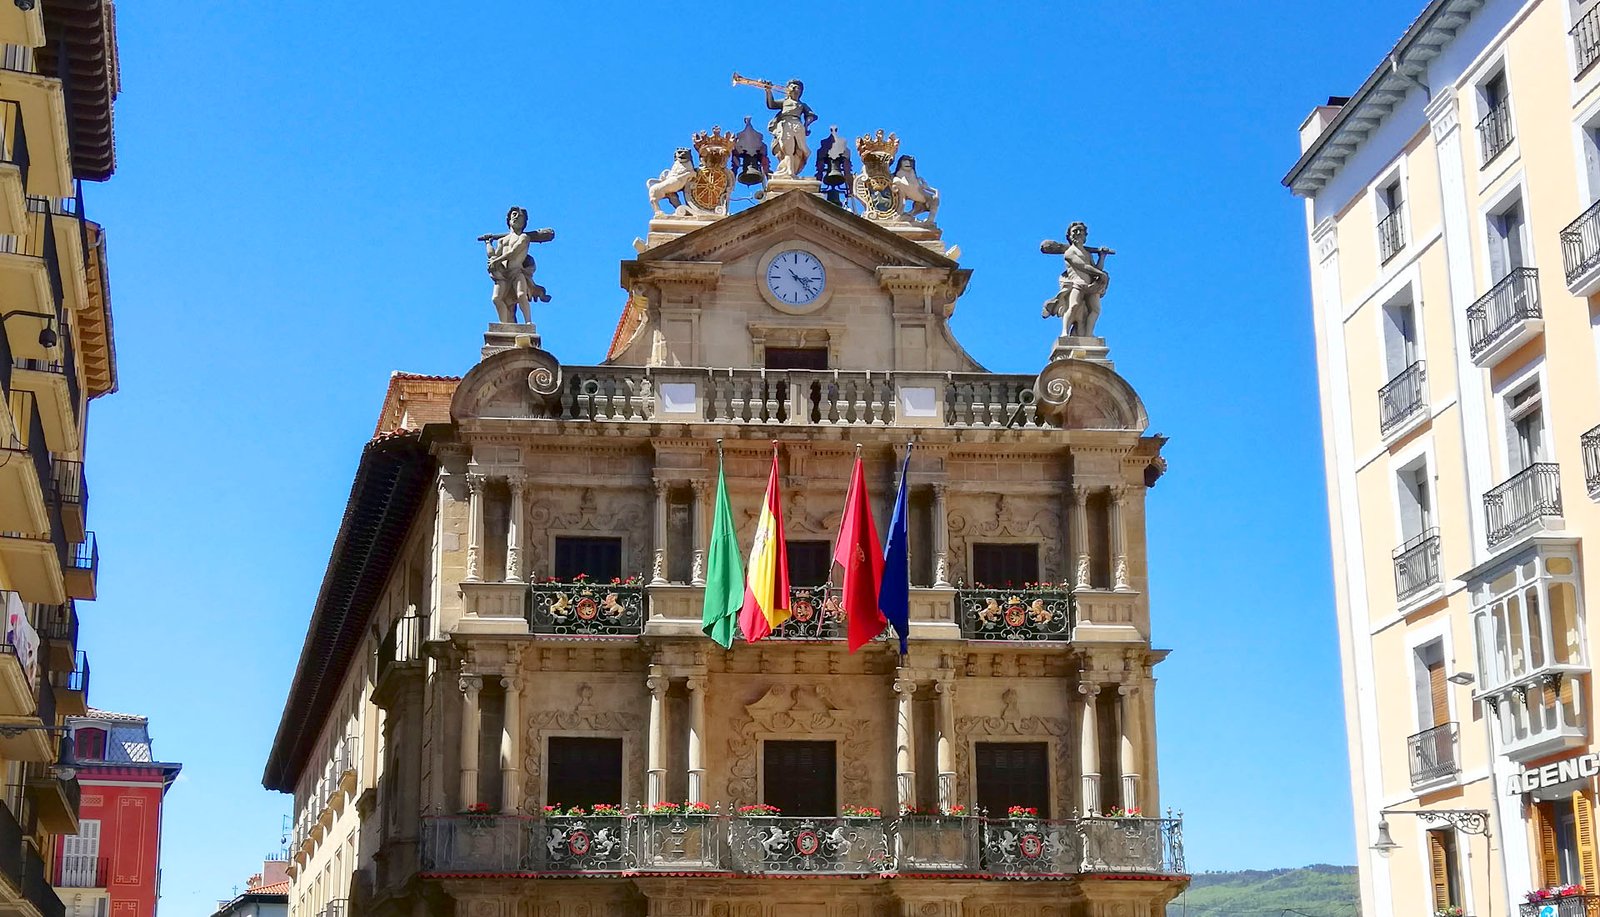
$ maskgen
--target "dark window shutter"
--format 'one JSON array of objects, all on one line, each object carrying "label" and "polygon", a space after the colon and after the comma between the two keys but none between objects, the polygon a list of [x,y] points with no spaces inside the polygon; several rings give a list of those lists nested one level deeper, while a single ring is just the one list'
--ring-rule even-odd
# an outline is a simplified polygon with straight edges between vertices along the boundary
[{"label": "dark window shutter", "polygon": [[973,578],[975,583],[994,588],[1018,587],[1039,581],[1038,546],[1033,544],[974,544],[972,548],[973,558]]},{"label": "dark window shutter", "polygon": [[588,807],[597,803],[618,804],[623,803],[622,773],[623,759],[622,738],[550,737],[548,741],[549,773],[545,804]]},{"label": "dark window shutter", "polygon": [[839,811],[836,789],[836,750],[834,741],[765,741],[763,745],[763,801],[780,809],[782,815],[825,817],[837,815]]},{"label": "dark window shutter", "polygon": [[579,574],[586,574],[591,581],[608,582],[621,576],[621,539],[613,537],[557,537],[556,543],[554,576],[562,580],[572,580]]},{"label": "dark window shutter", "polygon": [[1040,817],[1049,817],[1050,807],[1048,760],[1048,747],[1046,743],[978,743],[976,747],[977,783],[977,806],[986,810],[990,818],[1004,818],[1008,809],[1015,805],[1037,809]]}]

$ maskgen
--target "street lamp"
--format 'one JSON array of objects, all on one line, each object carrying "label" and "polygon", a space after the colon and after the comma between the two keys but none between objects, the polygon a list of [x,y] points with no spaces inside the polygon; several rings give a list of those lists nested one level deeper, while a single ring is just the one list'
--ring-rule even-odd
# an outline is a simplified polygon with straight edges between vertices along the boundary
[{"label": "street lamp", "polygon": [[27,316],[47,319],[46,325],[40,330],[38,338],[40,346],[47,348],[55,346],[59,338],[57,331],[50,326],[49,322],[57,317],[50,313],[25,310],[12,310],[0,314],[0,322],[15,316]]},{"label": "street lamp", "polygon": [[57,760],[51,767],[52,775],[61,780],[73,780],[77,774],[77,766],[69,728],[62,726],[5,724],[0,726],[0,737],[9,739],[14,738],[27,731],[42,731],[60,734]]},{"label": "street lamp", "polygon": [[[1491,842],[1490,811],[1478,809],[1437,809],[1411,810],[1390,808],[1380,810],[1375,841],[1370,848],[1385,857],[1401,846],[1392,837],[1387,815],[1400,814],[1416,816],[1427,825],[1447,825],[1463,834],[1484,836],[1487,845]],[[1493,893],[1490,889],[1489,907],[1491,916],[1493,911]],[[1492,860],[1486,862],[1486,870],[1492,870]],[[1486,889],[1491,878],[1486,875]]]}]

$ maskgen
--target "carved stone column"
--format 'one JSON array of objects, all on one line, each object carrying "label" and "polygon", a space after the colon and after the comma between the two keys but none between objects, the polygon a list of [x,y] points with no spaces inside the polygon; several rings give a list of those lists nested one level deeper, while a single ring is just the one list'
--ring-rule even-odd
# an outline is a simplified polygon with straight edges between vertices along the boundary
[{"label": "carved stone column", "polygon": [[905,808],[915,804],[914,706],[913,702],[916,686],[913,674],[909,669],[899,667],[892,687],[897,696],[896,723],[896,765],[897,799],[900,807]]},{"label": "carved stone column", "polygon": [[650,585],[662,585],[666,584],[666,557],[668,534],[667,503],[668,483],[664,478],[654,478],[655,500],[654,545]]},{"label": "carved stone column", "polygon": [[933,495],[933,517],[934,579],[933,586],[938,587],[948,587],[948,541],[947,486],[943,483],[932,484]]},{"label": "carved stone column", "polygon": [[1100,786],[1098,735],[1096,707],[1099,685],[1081,684],[1078,689],[1083,698],[1080,734],[1080,757],[1082,772],[1082,783],[1080,793],[1080,806],[1083,814],[1097,814],[1100,809],[1099,784]]},{"label": "carved stone column", "polygon": [[507,582],[524,582],[524,573],[522,567],[522,542],[525,536],[524,505],[524,496],[527,478],[519,473],[507,477],[511,503],[509,511],[506,546],[505,578]]},{"label": "carved stone column", "polygon": [[457,685],[463,696],[460,738],[460,806],[463,810],[477,801],[479,762],[479,741],[481,722],[479,695],[482,685],[482,676],[475,674],[461,674]]},{"label": "carved stone column", "polygon": [[484,475],[474,472],[468,472],[465,477],[468,494],[468,533],[466,582],[481,582],[484,517],[483,499],[486,480]]},{"label": "carved stone column", "polygon": [[689,724],[687,758],[688,785],[687,790],[687,802],[704,802],[704,786],[705,766],[704,762],[706,702],[706,678],[702,675],[692,675],[686,680],[689,694]]},{"label": "carved stone column", "polygon": [[1118,686],[1120,748],[1119,753],[1119,770],[1121,777],[1121,804],[1124,809],[1131,809],[1140,806],[1139,795],[1140,778],[1135,750],[1135,742],[1138,724],[1135,712],[1138,708],[1137,694],[1138,688],[1132,685]]},{"label": "carved stone column", "polygon": [[694,479],[691,484],[693,493],[693,504],[692,517],[693,545],[691,557],[691,586],[705,586],[705,576],[706,552],[710,537],[711,519],[713,509],[710,499],[710,481],[703,479]]},{"label": "carved stone column", "polygon": [[648,771],[647,802],[653,804],[664,801],[666,772],[664,735],[665,697],[668,687],[668,677],[654,673],[645,680],[651,694],[647,741]]},{"label": "carved stone column", "polygon": [[1125,528],[1125,507],[1128,489],[1126,485],[1118,485],[1110,489],[1110,510],[1109,527],[1114,569],[1114,590],[1119,591],[1130,591],[1127,551],[1127,540]]},{"label": "carved stone column", "polygon": [[501,810],[508,813],[517,811],[520,805],[520,763],[521,759],[520,696],[522,681],[514,675],[516,667],[513,663],[507,667],[507,674],[502,677],[500,683],[505,690],[504,713],[501,740]]},{"label": "carved stone column", "polygon": [[1088,540],[1088,502],[1091,488],[1086,485],[1075,485],[1071,488],[1074,500],[1072,542],[1071,549],[1075,556],[1075,571],[1074,580],[1078,589],[1090,589],[1090,560]]},{"label": "carved stone column", "polygon": [[955,798],[956,775],[954,765],[955,722],[954,707],[955,684],[952,678],[936,681],[934,687],[938,701],[938,731],[936,747],[938,774],[938,785],[939,805],[948,807],[959,802]]}]

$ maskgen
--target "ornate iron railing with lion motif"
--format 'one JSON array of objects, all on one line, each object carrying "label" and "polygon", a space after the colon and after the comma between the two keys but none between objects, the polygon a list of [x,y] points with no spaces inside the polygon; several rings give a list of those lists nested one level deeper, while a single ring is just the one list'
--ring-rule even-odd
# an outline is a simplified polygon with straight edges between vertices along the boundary
[{"label": "ornate iron railing with lion motif", "polygon": [[1075,614],[1075,598],[1069,587],[1033,587],[1018,589],[959,589],[960,623],[964,637],[974,640],[1071,641]]},{"label": "ornate iron railing with lion motif", "polygon": [[570,583],[546,582],[530,585],[529,623],[533,633],[567,636],[635,636],[641,633],[645,617],[645,590],[644,586],[627,583],[603,584],[581,581]]}]

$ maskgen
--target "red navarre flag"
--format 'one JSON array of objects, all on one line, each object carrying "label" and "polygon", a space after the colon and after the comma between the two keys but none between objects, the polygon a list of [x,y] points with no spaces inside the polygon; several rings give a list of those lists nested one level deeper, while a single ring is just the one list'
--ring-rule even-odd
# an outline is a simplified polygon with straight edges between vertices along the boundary
[{"label": "red navarre flag", "polygon": [[888,623],[878,606],[878,591],[883,569],[882,548],[877,535],[866,489],[862,461],[858,454],[846,497],[846,505],[834,554],[834,560],[844,571],[841,594],[841,603],[848,621],[848,645],[851,653],[878,637]]}]

